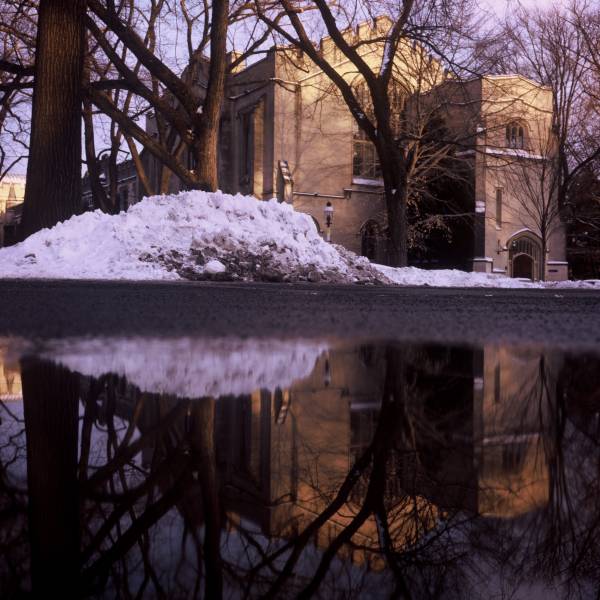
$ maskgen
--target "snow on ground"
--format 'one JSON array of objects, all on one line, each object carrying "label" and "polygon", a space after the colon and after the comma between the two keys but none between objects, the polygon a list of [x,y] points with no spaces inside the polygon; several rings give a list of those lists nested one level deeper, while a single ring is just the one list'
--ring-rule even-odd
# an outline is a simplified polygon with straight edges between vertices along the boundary
[{"label": "snow on ground", "polygon": [[405,286],[458,287],[482,287],[505,288],[559,288],[564,289],[569,288],[600,289],[600,280],[545,282],[533,282],[528,279],[517,279],[498,274],[467,272],[455,269],[437,270],[426,270],[413,267],[397,268],[374,264],[372,265],[395,284]]},{"label": "snow on ground", "polygon": [[0,278],[144,280],[173,280],[312,281],[340,283],[375,283],[418,286],[523,288],[528,287],[573,288],[600,288],[600,281],[545,283],[534,283],[497,275],[449,270],[396,269],[373,264],[342,247],[325,242],[318,233],[311,217],[275,200],[261,202],[251,197],[192,191],[178,194],[146,198],[118,215],[108,215],[98,211],[84,213],[35,234],[15,246],[0,249]]},{"label": "snow on ground", "polygon": [[81,338],[46,342],[37,352],[39,356],[51,360],[83,375],[95,377],[113,373],[124,377],[143,392],[165,394],[191,398],[249,394],[258,389],[286,388],[312,374],[317,358],[330,347],[326,342],[306,340],[260,340],[225,338],[220,339],[184,338],[111,338],[89,339]]}]

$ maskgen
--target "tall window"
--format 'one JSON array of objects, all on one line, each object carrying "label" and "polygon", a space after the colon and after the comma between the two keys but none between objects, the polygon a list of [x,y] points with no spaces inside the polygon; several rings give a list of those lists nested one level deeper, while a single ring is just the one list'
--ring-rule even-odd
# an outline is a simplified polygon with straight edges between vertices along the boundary
[{"label": "tall window", "polygon": [[[381,179],[381,169],[379,159],[375,148],[366,135],[355,123],[353,137],[353,178]],[[399,86],[392,83],[390,89],[390,123],[397,135],[399,134],[404,103],[404,95]],[[375,123],[371,99],[366,83],[360,82],[354,89],[357,100],[370,120]]]},{"label": "tall window", "polygon": [[514,123],[507,125],[506,130],[506,145],[508,148],[523,149],[524,147],[524,127]]},{"label": "tall window", "polygon": [[252,111],[240,114],[240,183],[249,183],[253,173],[253,150],[254,134],[253,119],[254,113]]},{"label": "tall window", "polygon": [[353,177],[372,179],[377,179],[381,177],[381,170],[379,161],[375,147],[368,139],[365,133],[358,128],[354,133],[353,138]]},{"label": "tall window", "polygon": [[496,191],[496,226],[501,228],[502,224],[502,220],[503,190],[499,187]]}]

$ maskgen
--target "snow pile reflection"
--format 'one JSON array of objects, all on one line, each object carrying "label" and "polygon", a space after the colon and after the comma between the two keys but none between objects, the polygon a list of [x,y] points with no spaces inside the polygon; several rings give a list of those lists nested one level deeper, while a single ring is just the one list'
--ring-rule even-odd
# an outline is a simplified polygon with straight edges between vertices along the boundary
[{"label": "snow pile reflection", "polygon": [[96,378],[110,373],[125,377],[129,383],[138,387],[142,392],[164,394],[187,398],[210,397],[247,394],[259,389],[271,390],[288,387],[293,383],[310,375],[319,356],[328,349],[323,341],[293,340],[214,338],[187,338],[118,338],[66,340],[50,342],[40,351],[40,356],[62,365],[75,372]]}]

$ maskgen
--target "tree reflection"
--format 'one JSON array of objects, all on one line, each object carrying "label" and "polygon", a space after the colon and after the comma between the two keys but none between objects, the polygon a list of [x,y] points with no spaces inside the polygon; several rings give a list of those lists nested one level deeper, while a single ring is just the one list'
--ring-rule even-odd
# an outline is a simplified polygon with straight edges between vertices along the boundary
[{"label": "tree reflection", "polygon": [[[500,348],[448,348],[392,345],[334,348],[318,360],[311,376],[285,389],[260,390],[245,396],[186,398],[142,392],[120,376],[85,377],[46,360],[27,357],[21,360],[25,421],[4,402],[0,454],[1,582],[9,597],[31,588],[35,592],[120,597],[263,597],[268,598],[357,597],[367,594],[401,598],[444,598],[479,596],[493,590],[500,595],[521,594],[533,585],[560,586],[564,594],[584,598],[598,584],[596,539],[600,523],[598,479],[599,385],[589,374],[598,373],[596,357],[574,358],[528,349]],[[23,426],[27,437],[27,490],[14,467],[23,457]],[[27,562],[26,537],[30,542],[31,565]]]},{"label": "tree reflection", "polygon": [[78,382],[74,375],[67,370],[50,362],[27,357],[22,360],[21,366],[27,446],[27,480],[32,589],[36,596],[70,594],[79,590],[79,490],[77,474],[78,437],[77,432],[78,408]]}]

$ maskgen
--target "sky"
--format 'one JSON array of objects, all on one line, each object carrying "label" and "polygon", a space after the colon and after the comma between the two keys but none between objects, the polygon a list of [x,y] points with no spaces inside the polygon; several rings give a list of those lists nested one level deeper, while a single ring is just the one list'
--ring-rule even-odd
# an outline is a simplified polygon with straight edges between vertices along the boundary
[{"label": "sky", "polygon": [[[500,17],[504,16],[511,6],[519,2],[527,6],[536,6],[541,7],[548,6],[553,3],[562,4],[562,3],[566,4],[569,0],[478,0],[480,6],[485,10],[490,10],[494,12]],[[23,160],[11,170],[11,173],[16,174],[25,174],[27,164],[25,160]],[[82,172],[85,172],[85,166],[82,167]]]},{"label": "sky", "polygon": [[[510,6],[512,4],[516,4],[515,0],[480,0],[480,5],[484,8],[489,8],[493,10],[499,15],[503,15]],[[543,7],[552,4],[552,0],[521,0],[522,4],[531,7],[536,6]],[[556,0],[557,3],[566,3],[567,0]]]}]

